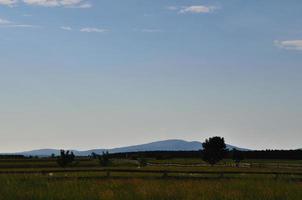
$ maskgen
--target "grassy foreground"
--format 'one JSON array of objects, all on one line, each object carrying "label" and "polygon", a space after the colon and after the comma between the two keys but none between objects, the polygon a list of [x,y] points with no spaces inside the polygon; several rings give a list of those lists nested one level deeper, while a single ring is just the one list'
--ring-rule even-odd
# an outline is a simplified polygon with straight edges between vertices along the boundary
[{"label": "grassy foreground", "polygon": [[66,179],[50,179],[37,175],[6,175],[0,177],[0,200],[17,200],[21,199],[30,200],[118,200],[141,200],[139,199],[153,200],[222,200],[302,200],[302,182],[293,182],[289,180],[257,179],[234,179],[230,180],[222,179],[211,180],[167,179],[142,179],[138,178],[128,179],[95,179],[81,180],[77,179],[73,180]]},{"label": "grassy foreground", "polygon": [[[162,160],[150,159],[146,167],[138,168],[138,162],[133,160],[123,159],[112,159],[110,167],[103,168],[99,166],[98,160],[85,158],[77,159],[75,165],[68,168],[62,168],[58,166],[55,159],[47,158],[37,158],[33,159],[6,159],[0,160],[0,200],[302,200],[302,161],[264,160],[245,160],[239,168],[235,167],[233,163],[229,160],[225,160],[215,166],[208,166],[199,159],[170,159]],[[109,176],[106,170],[110,170]],[[119,172],[115,170],[125,170]],[[202,174],[198,172],[207,172]],[[169,170],[170,172],[164,176]],[[275,173],[279,173],[277,177]]]}]

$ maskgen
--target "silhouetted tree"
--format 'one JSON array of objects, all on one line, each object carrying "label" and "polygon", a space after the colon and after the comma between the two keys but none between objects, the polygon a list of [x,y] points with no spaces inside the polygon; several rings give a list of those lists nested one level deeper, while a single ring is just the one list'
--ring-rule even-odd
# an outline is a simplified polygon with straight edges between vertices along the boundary
[{"label": "silhouetted tree", "polygon": [[232,158],[236,165],[236,167],[239,167],[240,162],[243,160],[244,160],[244,153],[241,151],[236,150],[238,149],[233,148],[232,153]]},{"label": "silhouetted tree", "polygon": [[224,157],[226,150],[226,145],[224,139],[224,138],[215,136],[217,137],[208,138],[202,145],[203,147],[203,160],[211,165],[213,165],[217,163],[224,158]]},{"label": "silhouetted tree", "polygon": [[96,159],[97,159],[98,155],[94,152],[91,153],[91,158]]},{"label": "silhouetted tree", "polygon": [[60,151],[60,155],[57,159],[57,164],[58,162],[59,166],[64,167],[70,166],[73,162],[75,158],[75,154],[74,156],[73,152],[62,150]]},{"label": "silhouetted tree", "polygon": [[104,152],[103,153],[103,154],[98,156],[99,161],[100,165],[104,167],[109,166],[110,162],[110,158],[109,153],[108,151]]}]

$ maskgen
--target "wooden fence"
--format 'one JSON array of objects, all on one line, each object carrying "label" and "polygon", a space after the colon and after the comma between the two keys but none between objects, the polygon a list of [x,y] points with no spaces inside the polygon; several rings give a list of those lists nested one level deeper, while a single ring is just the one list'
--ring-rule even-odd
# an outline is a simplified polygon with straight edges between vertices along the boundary
[{"label": "wooden fence", "polygon": [[122,173],[139,174],[150,174],[148,175],[154,174],[158,175],[162,177],[167,177],[170,175],[185,175],[189,176],[198,175],[217,175],[217,177],[225,177],[225,175],[269,175],[273,176],[277,178],[281,176],[301,176],[302,179],[302,172],[279,172],[257,171],[203,171],[171,170],[156,170],[134,169],[56,169],[54,170],[29,170],[19,171],[21,170],[14,171],[10,170],[4,171],[0,171],[0,174],[39,174],[51,176],[56,173],[78,173],[87,172],[85,173],[94,172],[106,173],[105,174],[106,177],[113,177],[113,173],[116,174]]}]

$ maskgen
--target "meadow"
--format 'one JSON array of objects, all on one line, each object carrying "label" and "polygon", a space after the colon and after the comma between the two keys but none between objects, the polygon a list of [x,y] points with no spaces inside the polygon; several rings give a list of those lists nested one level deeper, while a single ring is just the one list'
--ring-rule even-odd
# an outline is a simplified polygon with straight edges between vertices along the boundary
[{"label": "meadow", "polygon": [[240,167],[235,167],[231,160],[224,160],[215,166],[209,166],[200,159],[187,159],[183,158],[156,160],[157,159],[148,159],[148,166],[139,168],[137,160],[123,159],[113,159],[109,167],[100,167],[97,159],[86,158],[77,158],[74,166],[66,168],[62,168],[57,165],[56,159],[50,158],[12,159],[4,159],[0,160],[0,200],[7,200],[25,199],[36,200],[78,200],[93,200],[106,199],[111,200],[143,199],[158,200],[162,199],[167,200],[188,199],[215,200],[248,199],[273,200],[302,200],[302,162],[298,160],[245,160]]}]

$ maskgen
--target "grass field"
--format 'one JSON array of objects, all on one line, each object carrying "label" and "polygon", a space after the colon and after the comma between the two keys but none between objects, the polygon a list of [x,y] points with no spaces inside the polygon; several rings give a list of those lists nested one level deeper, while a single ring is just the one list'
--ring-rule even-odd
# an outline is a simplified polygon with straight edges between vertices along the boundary
[{"label": "grass field", "polygon": [[[238,168],[233,166],[231,160],[225,160],[215,167],[208,166],[199,159],[190,159],[148,160],[149,166],[141,168],[137,168],[137,162],[132,160],[113,160],[112,166],[105,168],[101,168],[98,164],[97,160],[87,159],[78,159],[77,165],[65,169],[58,167],[54,159],[21,159],[17,160],[0,160],[0,200],[17,200],[21,199],[38,200],[99,200],[103,199],[121,200],[134,199],[167,200],[190,199],[194,200],[198,199],[205,200],[231,200],[235,199],[250,200],[302,200],[302,161],[254,160],[246,160],[242,166]],[[277,176],[273,173],[286,173]],[[165,175],[163,172],[172,172]],[[106,172],[111,170],[110,175]],[[285,174],[287,173],[298,173],[296,174]]]},{"label": "grass field", "polygon": [[302,184],[299,182],[294,182],[287,180],[256,179],[238,180],[227,180],[223,179],[219,180],[214,179],[204,180],[176,179],[154,179],[138,178],[124,179],[120,178],[116,179],[91,179],[87,180],[71,179],[48,179],[44,177],[23,175],[19,176],[10,175],[5,177],[1,176],[0,181],[0,200],[28,199],[35,200],[51,200],[55,199],[66,200],[73,200],[77,199],[82,200],[106,199],[121,200],[134,199],[132,200],[143,199],[157,200],[164,199],[170,200],[183,199],[187,199],[194,200],[198,199],[211,200],[231,200],[235,199],[250,200],[285,200],[289,199],[294,200],[301,200],[302,196]]}]

